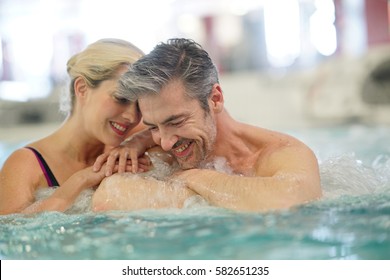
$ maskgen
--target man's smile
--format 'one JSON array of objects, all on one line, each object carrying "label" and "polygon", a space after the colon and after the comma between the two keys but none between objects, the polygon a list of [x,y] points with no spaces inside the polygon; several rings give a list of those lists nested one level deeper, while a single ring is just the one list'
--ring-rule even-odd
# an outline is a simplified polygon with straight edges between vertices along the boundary
[{"label": "man's smile", "polygon": [[180,141],[176,143],[172,149],[172,152],[175,156],[179,158],[188,156],[191,151],[190,146],[191,148],[191,144],[193,144],[193,141],[188,141],[182,142],[184,141]]}]

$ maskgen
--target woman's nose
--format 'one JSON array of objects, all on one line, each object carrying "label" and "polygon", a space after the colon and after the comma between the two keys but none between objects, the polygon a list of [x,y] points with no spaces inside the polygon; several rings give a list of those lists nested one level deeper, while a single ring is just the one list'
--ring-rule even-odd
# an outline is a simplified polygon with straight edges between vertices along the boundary
[{"label": "woman's nose", "polygon": [[141,114],[136,106],[133,105],[135,104],[131,104],[123,113],[122,116],[127,120],[132,123],[139,123],[141,119]]}]

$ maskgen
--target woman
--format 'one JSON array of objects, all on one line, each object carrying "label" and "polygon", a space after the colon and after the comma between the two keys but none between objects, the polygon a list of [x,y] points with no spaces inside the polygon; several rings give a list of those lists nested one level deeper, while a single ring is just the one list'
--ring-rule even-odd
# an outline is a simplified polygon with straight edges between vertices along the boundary
[{"label": "woman", "polygon": [[[139,126],[141,116],[136,103],[132,103],[116,95],[117,81],[130,65],[143,55],[142,51],[130,43],[119,39],[102,39],[90,45],[83,51],[70,58],[67,64],[67,71],[70,77],[70,111],[67,118],[61,127],[50,135],[13,152],[4,164],[0,174],[0,214],[19,213],[32,213],[44,211],[65,211],[70,207],[81,192],[86,189],[96,187],[106,175],[104,167],[95,172],[91,167],[99,155],[110,148],[118,146],[123,140],[143,127]],[[39,188],[56,188],[49,197],[35,202],[34,195]],[[128,165],[121,159],[121,169]],[[138,162],[133,153],[130,158]],[[147,161],[143,167],[147,171]],[[141,159],[138,164],[143,164]]]}]

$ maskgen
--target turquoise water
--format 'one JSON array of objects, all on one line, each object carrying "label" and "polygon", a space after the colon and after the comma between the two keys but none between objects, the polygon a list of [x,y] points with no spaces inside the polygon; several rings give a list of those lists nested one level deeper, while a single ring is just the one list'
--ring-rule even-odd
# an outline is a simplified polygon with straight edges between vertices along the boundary
[{"label": "turquoise water", "polygon": [[238,213],[201,204],[182,209],[153,210],[130,212],[120,212],[114,211],[101,214],[91,213],[88,209],[91,193],[85,193],[68,214],[54,212],[31,215],[14,215],[0,216],[0,259],[276,259],[322,259],[390,259],[390,128],[385,126],[350,125],[287,132],[298,137],[311,146],[319,158],[324,197],[319,201],[285,211],[257,214]]}]

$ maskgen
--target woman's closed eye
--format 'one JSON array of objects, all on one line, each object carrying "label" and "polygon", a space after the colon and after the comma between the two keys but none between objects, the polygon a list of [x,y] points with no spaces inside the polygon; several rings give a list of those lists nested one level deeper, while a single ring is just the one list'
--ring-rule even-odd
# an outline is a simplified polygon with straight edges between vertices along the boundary
[{"label": "woman's closed eye", "polygon": [[154,132],[158,131],[158,127],[156,126],[149,126],[148,129],[149,130],[153,132]]},{"label": "woman's closed eye", "polygon": [[126,98],[117,96],[114,95],[113,97],[117,103],[127,105],[125,104],[129,104],[131,101]]}]

